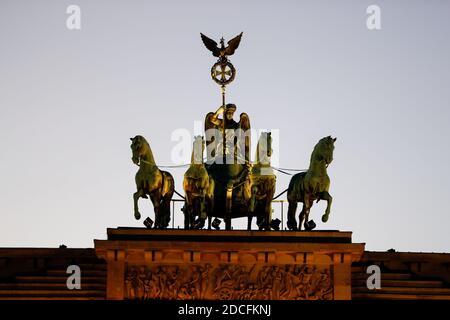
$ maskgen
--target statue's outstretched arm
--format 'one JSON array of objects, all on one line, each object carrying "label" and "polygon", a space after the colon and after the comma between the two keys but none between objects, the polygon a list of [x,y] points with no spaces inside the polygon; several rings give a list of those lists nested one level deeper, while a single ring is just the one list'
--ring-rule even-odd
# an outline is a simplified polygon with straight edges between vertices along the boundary
[{"label": "statue's outstretched arm", "polygon": [[221,119],[218,118],[221,113],[222,115],[224,111],[224,107],[222,106],[217,109],[217,111],[210,117],[210,121],[214,124],[217,125],[221,125]]}]

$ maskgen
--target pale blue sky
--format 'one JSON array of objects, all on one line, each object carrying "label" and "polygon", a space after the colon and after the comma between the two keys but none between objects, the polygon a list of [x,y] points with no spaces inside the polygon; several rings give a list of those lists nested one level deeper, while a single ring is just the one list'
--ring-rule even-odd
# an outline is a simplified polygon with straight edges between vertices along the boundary
[{"label": "pale blue sky", "polygon": [[[314,205],[311,215],[321,229],[336,229],[354,232],[354,242],[367,242],[366,249],[450,252],[450,210],[447,201],[450,195],[450,125],[450,43],[450,1],[241,1],[214,2],[210,1],[41,1],[0,0],[0,246],[56,246],[63,243],[71,247],[93,247],[93,238],[105,238],[106,227],[142,225],[133,218],[132,197],[136,167],[132,164],[129,137],[140,134],[148,138],[158,164],[171,164],[171,133],[178,128],[193,130],[194,121],[202,121],[205,114],[220,105],[219,88],[210,80],[209,71],[215,60],[204,48],[198,34],[202,32],[216,39],[224,36],[227,40],[244,30],[243,42],[231,60],[239,72],[228,90],[228,101],[249,114],[253,127],[280,129],[280,167],[307,168],[312,148],[319,139],[330,134],[337,137],[334,161],[329,167],[334,201],[329,223],[319,221],[326,203]],[[66,27],[66,7],[71,4],[80,5],[82,14],[82,30],[69,32]],[[381,6],[382,30],[370,32],[366,27],[366,9],[371,3]],[[177,190],[181,191],[183,169],[173,169]],[[277,193],[287,187],[290,178],[280,175],[277,182]],[[142,215],[154,217],[151,204],[141,201]],[[178,206],[176,225],[183,220]],[[234,227],[245,226],[245,222],[235,222]]]}]

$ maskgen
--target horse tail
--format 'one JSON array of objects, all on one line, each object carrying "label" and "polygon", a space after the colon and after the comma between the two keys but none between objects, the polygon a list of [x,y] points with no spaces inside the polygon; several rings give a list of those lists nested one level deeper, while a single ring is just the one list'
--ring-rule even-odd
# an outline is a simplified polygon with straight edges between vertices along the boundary
[{"label": "horse tail", "polygon": [[163,177],[162,190],[162,197],[160,207],[160,213],[161,213],[164,220],[162,223],[164,227],[168,226],[171,219],[170,208],[172,198],[175,191],[174,182],[173,176],[168,172],[166,171],[161,171]]}]

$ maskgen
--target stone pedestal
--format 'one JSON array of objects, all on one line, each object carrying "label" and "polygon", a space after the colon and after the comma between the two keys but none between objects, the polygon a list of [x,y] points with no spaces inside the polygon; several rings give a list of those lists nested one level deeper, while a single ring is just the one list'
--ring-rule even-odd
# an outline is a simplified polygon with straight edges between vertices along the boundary
[{"label": "stone pedestal", "polygon": [[364,250],[364,244],[355,244],[351,242],[351,232],[327,231],[298,232],[282,231],[151,230],[139,228],[108,229],[108,240],[95,240],[95,249],[97,256],[107,261],[107,299],[222,299],[269,300],[324,299],[347,300],[351,299],[351,263],[359,261]]}]

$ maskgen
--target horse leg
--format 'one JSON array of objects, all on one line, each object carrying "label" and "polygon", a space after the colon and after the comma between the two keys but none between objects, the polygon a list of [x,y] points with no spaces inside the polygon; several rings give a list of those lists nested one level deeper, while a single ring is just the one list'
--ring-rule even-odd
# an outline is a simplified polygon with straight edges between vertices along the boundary
[{"label": "horse leg", "polygon": [[309,216],[310,210],[312,206],[312,204],[311,200],[307,197],[305,197],[303,210],[302,211],[304,210],[304,216],[305,218],[304,225],[306,231],[312,230],[309,227],[308,223],[309,221]]},{"label": "horse leg", "polygon": [[256,194],[258,193],[258,189],[256,185],[255,185],[251,187],[250,201],[249,206],[249,210],[252,214],[255,210],[256,202]]},{"label": "horse leg", "polygon": [[244,197],[247,198],[248,204],[248,211],[247,216],[248,214],[248,219],[247,230],[251,230],[251,226],[253,218],[253,216],[257,216],[257,225],[259,220],[257,214],[255,214],[256,206],[256,196],[258,192],[258,188],[255,184],[254,185],[250,185],[250,187],[244,188]]},{"label": "horse leg", "polygon": [[322,222],[327,222],[330,214],[331,206],[333,198],[332,197],[327,191],[323,191],[325,192],[320,193],[318,201],[319,200],[323,200],[327,201],[327,206],[325,212],[325,213],[322,217]]},{"label": "horse leg", "polygon": [[213,201],[210,194],[209,193],[206,197],[205,202],[206,200],[206,217],[208,220],[208,230],[211,230],[212,219],[213,209]]},{"label": "horse leg", "polygon": [[198,208],[198,217],[193,226],[193,229],[202,229],[204,226],[206,219],[205,201],[205,197],[203,193],[202,195],[196,199],[196,200]]},{"label": "horse leg", "polygon": [[213,190],[208,197],[208,210],[207,214],[208,218],[208,230],[211,230],[212,224],[212,220],[214,212],[214,205]]},{"label": "horse leg", "polygon": [[141,214],[139,212],[138,204],[138,200],[140,197],[145,195],[143,189],[139,189],[138,191],[133,194],[134,206],[134,213],[136,220],[139,220],[141,218]]},{"label": "horse leg", "polygon": [[203,228],[204,222],[205,220],[206,222],[207,214],[207,202],[206,204],[207,199],[206,195],[206,191],[204,188],[201,193],[200,200],[200,215],[199,220],[203,221],[202,226]]},{"label": "horse leg", "polygon": [[264,217],[265,221],[264,222],[265,230],[271,231],[270,225],[272,216],[272,206],[271,208],[272,197],[268,198],[270,199],[266,199],[265,208],[265,213]]},{"label": "horse leg", "polygon": [[154,191],[154,192],[150,194],[150,198],[152,203],[154,207],[155,219],[155,229],[163,228],[162,227],[162,223],[160,214],[160,210],[161,194],[159,190],[158,191]]},{"label": "horse leg", "polygon": [[210,178],[209,176],[209,182],[207,194],[207,208],[208,226],[208,230],[211,230],[212,224],[212,220],[214,212],[214,199],[215,183],[211,176]]},{"label": "horse leg", "polygon": [[189,229],[190,229],[189,217],[189,213],[188,208],[185,202],[185,206],[183,210],[184,216],[184,229],[188,230]]},{"label": "horse leg", "polygon": [[210,215],[208,215],[208,230],[211,230],[212,224],[212,216]]},{"label": "horse leg", "polygon": [[232,224],[231,217],[231,213],[227,212],[225,218],[224,217],[225,223],[225,230],[232,230]]},{"label": "horse leg", "polygon": [[186,229],[190,229],[191,221],[190,220],[192,210],[191,205],[192,207],[191,198],[189,194],[186,194],[185,199],[184,219],[184,228]]},{"label": "horse leg", "polygon": [[297,224],[296,220],[295,215],[297,209],[297,205],[298,205],[297,201],[289,201],[288,210],[288,218],[287,225],[290,230],[297,230]]},{"label": "horse leg", "polygon": [[258,230],[263,231],[261,230],[266,230],[265,225],[265,206],[262,202],[262,201],[266,201],[266,199],[261,199],[257,201],[255,209],[256,223],[258,227]]},{"label": "horse leg", "polygon": [[303,206],[301,211],[299,215],[299,230],[303,229],[302,228],[302,225],[305,218],[306,212],[306,206],[303,202]]},{"label": "horse leg", "polygon": [[174,192],[174,182],[173,178],[171,174],[165,171],[161,171],[163,178],[163,183],[160,190],[160,208],[159,212],[160,214],[161,228],[165,229],[168,227],[171,220],[171,202]]}]

